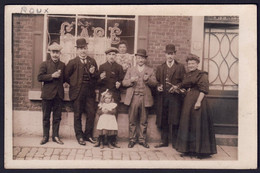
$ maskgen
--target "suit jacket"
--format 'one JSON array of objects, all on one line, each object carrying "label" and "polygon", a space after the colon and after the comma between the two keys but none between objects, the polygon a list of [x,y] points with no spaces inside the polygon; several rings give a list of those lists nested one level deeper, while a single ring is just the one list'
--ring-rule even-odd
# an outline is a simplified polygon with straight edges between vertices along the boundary
[{"label": "suit jacket", "polygon": [[[81,61],[79,57],[76,57],[68,62],[68,63],[65,70],[65,78],[66,82],[70,85],[69,90],[69,94],[70,100],[75,100],[79,94],[83,79],[84,68],[84,64]],[[97,81],[98,75],[98,68],[96,62],[93,58],[87,56],[87,72],[92,64],[95,68],[95,70],[93,74],[89,73],[90,80],[88,86],[89,84],[88,95],[91,97],[95,97],[95,86]]]},{"label": "suit jacket", "polygon": [[[50,100],[52,99],[56,96],[57,92],[59,96],[62,100],[64,97],[64,87],[63,89],[64,78],[65,64],[59,60],[56,65],[51,58],[41,63],[38,75],[38,80],[39,82],[43,82],[41,97],[43,99],[45,99]],[[59,78],[52,78],[52,74],[58,70],[61,70],[61,74]]]},{"label": "suit jacket", "polygon": [[[113,96],[116,102],[120,101],[120,87],[117,89],[115,86],[115,84],[117,81],[121,83],[124,77],[123,69],[122,66],[115,62],[112,64],[108,63],[110,62],[105,62],[104,64],[100,65],[99,70],[99,76],[98,83],[100,87],[100,91],[101,93],[108,89],[113,93]],[[106,78],[105,78],[101,80],[100,75],[100,74],[104,72],[106,72]]]},{"label": "suit jacket", "polygon": [[[153,69],[147,66],[145,66],[144,69],[144,73],[149,75],[150,76],[148,80],[146,81],[145,82],[144,97],[144,101],[145,107],[151,107],[153,104],[154,103],[153,98],[151,91],[151,87],[155,87],[157,85],[157,81],[155,77],[155,74]],[[122,83],[123,83],[123,86],[127,87],[125,101],[124,99],[124,104],[129,105],[131,104],[132,99],[136,85],[130,81],[131,77],[136,77],[137,75],[137,70],[138,72],[137,65],[136,67],[132,67],[128,69],[124,79]]]},{"label": "suit jacket", "polygon": [[[163,92],[157,92],[156,99],[156,110],[157,116],[156,123],[159,128],[163,125],[162,123],[163,105],[163,101],[166,95],[167,94],[170,99],[172,99],[173,104],[171,106],[172,109],[168,109],[174,111],[169,111],[168,122],[169,124],[173,124],[177,125],[179,122],[180,117],[181,109],[182,98],[181,95],[174,93],[172,94],[167,92],[165,87],[166,85],[166,71],[168,67],[167,66],[166,62],[161,65],[157,67],[156,74],[156,78],[158,82],[158,85],[163,85]],[[169,82],[174,85],[179,85],[182,81],[185,73],[185,69],[183,64],[181,64],[176,61],[175,61],[172,68],[171,69],[169,77]]]}]

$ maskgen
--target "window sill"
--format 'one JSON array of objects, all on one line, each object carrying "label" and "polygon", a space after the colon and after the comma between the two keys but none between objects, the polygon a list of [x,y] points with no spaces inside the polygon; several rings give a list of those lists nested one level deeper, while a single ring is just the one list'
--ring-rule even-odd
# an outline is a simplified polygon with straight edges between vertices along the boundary
[{"label": "window sill", "polygon": [[[33,101],[42,100],[41,95],[41,90],[29,90],[28,92],[28,96],[29,100]],[[65,90],[64,93],[64,101],[70,101],[69,97],[69,93],[68,90]]]}]

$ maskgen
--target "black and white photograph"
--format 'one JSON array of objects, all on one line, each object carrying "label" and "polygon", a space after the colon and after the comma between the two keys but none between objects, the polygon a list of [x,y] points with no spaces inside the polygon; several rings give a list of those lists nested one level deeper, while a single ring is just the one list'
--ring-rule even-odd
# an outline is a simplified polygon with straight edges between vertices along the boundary
[{"label": "black and white photograph", "polygon": [[257,83],[256,6],[252,5],[105,5],[94,6],[58,5],[54,6],[42,5],[7,5],[5,9],[5,154],[5,169],[33,168],[64,168],[86,169],[97,168],[144,168],[183,169],[188,168],[199,169],[253,169],[257,167]]}]

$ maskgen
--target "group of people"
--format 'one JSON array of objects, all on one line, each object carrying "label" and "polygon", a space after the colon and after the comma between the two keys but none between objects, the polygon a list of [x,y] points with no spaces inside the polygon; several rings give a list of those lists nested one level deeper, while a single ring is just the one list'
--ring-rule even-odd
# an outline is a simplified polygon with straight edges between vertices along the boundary
[{"label": "group of people", "polygon": [[[148,120],[148,108],[154,106],[156,109],[156,121],[157,127],[161,129],[161,142],[153,147],[155,148],[166,147],[169,145],[169,138],[172,139],[172,147],[184,155],[194,155],[199,157],[212,155],[216,153],[216,147],[215,136],[211,117],[211,113],[205,95],[209,92],[208,73],[197,69],[200,59],[196,55],[190,54],[186,59],[188,71],[187,74],[183,64],[179,63],[176,59],[176,50],[174,44],[167,44],[165,51],[165,62],[157,67],[156,71],[152,68],[145,64],[148,56],[145,49],[138,49],[135,55],[136,66],[133,66],[133,62],[129,56],[119,54],[123,51],[126,52],[127,43],[123,42],[120,43],[118,49],[113,47],[109,48],[105,51],[107,61],[98,68],[96,61],[92,58],[88,56],[88,44],[84,38],[80,38],[76,41],[77,55],[74,59],[69,61],[67,65],[60,61],[61,50],[62,48],[57,42],[53,42],[48,48],[50,53],[51,58],[45,61],[41,64],[38,76],[39,82],[43,82],[42,91],[43,131],[43,138],[41,141],[41,146],[49,141],[50,117],[51,111],[53,111],[52,134],[52,140],[59,144],[63,144],[59,136],[59,127],[61,119],[62,105],[64,95],[63,82],[69,83],[69,99],[73,102],[74,120],[74,128],[77,141],[81,145],[86,145],[86,141],[93,143],[97,147],[103,148],[106,143],[110,149],[119,148],[117,140],[117,136],[118,126],[117,122],[118,110],[118,105],[122,102],[128,107],[129,123],[129,142],[128,147],[132,149],[137,142],[145,148],[150,147],[146,139]],[[95,116],[99,119],[96,126],[99,136],[97,140],[93,138],[93,132]],[[86,123],[84,133],[82,129],[82,113],[86,112]],[[99,103],[96,109],[96,89],[99,88]]]}]

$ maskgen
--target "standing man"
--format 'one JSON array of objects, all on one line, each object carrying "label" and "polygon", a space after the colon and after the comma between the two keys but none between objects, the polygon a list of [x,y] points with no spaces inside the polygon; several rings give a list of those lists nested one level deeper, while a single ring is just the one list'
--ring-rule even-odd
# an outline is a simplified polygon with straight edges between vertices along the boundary
[{"label": "standing man", "polygon": [[59,137],[59,128],[61,119],[62,105],[63,100],[64,96],[64,90],[63,86],[64,80],[64,76],[65,64],[60,61],[61,50],[62,48],[57,42],[53,42],[48,48],[51,58],[43,62],[40,66],[38,77],[38,81],[43,83],[41,96],[42,100],[43,122],[43,138],[40,143],[42,145],[48,142],[49,138],[50,122],[50,114],[53,109],[52,130],[52,140],[59,144],[63,144]]},{"label": "standing man", "polygon": [[157,112],[157,117],[156,121],[157,127],[161,129],[161,142],[154,148],[164,147],[168,147],[168,139],[169,129],[172,128],[172,143],[173,149],[175,146],[179,122],[181,111],[182,102],[181,100],[181,96],[176,89],[178,84],[182,82],[185,72],[184,66],[176,61],[176,52],[175,47],[172,43],[166,46],[165,54],[166,62],[161,65],[157,67],[156,74],[156,78],[158,82],[157,91],[157,104],[156,108]]},{"label": "standing man", "polygon": [[[66,81],[70,85],[69,92],[69,96],[71,101],[73,101],[74,119],[74,128],[77,140],[80,145],[86,145],[85,141],[88,141],[92,143],[95,143],[92,136],[93,132],[95,112],[95,87],[98,77],[98,70],[97,65],[95,60],[87,55],[87,51],[88,49],[86,40],[83,38],[81,38],[76,41],[77,52],[78,56],[68,62],[65,72]],[[84,111],[87,115],[86,121],[85,132],[83,133],[82,129],[82,125],[81,118]]]},{"label": "standing man", "polygon": [[[147,120],[148,112],[147,108],[153,106],[153,99],[151,91],[151,87],[156,87],[157,83],[153,69],[145,65],[147,58],[146,50],[140,48],[135,55],[136,57],[137,66],[129,68],[123,81],[123,86],[127,87],[126,96],[124,103],[129,106],[129,135],[130,141],[127,148],[133,148],[138,139],[140,145],[144,146],[145,148],[149,148],[149,146],[146,142]],[[139,131],[137,134],[137,125],[139,127]]]},{"label": "standing man", "polygon": [[[102,93],[108,89],[112,93],[115,103],[119,104],[120,100],[120,89],[123,78],[124,77],[123,70],[122,66],[115,62],[116,54],[118,53],[118,49],[112,47],[110,48],[109,48],[105,51],[107,59],[107,62],[103,63],[105,64],[100,65],[99,72],[100,75],[99,76],[98,82],[100,87],[100,93]],[[116,138],[117,134],[110,134],[108,137],[108,141],[110,141],[112,146],[118,148],[120,147],[116,145]],[[116,109],[116,118],[118,113]]]}]

